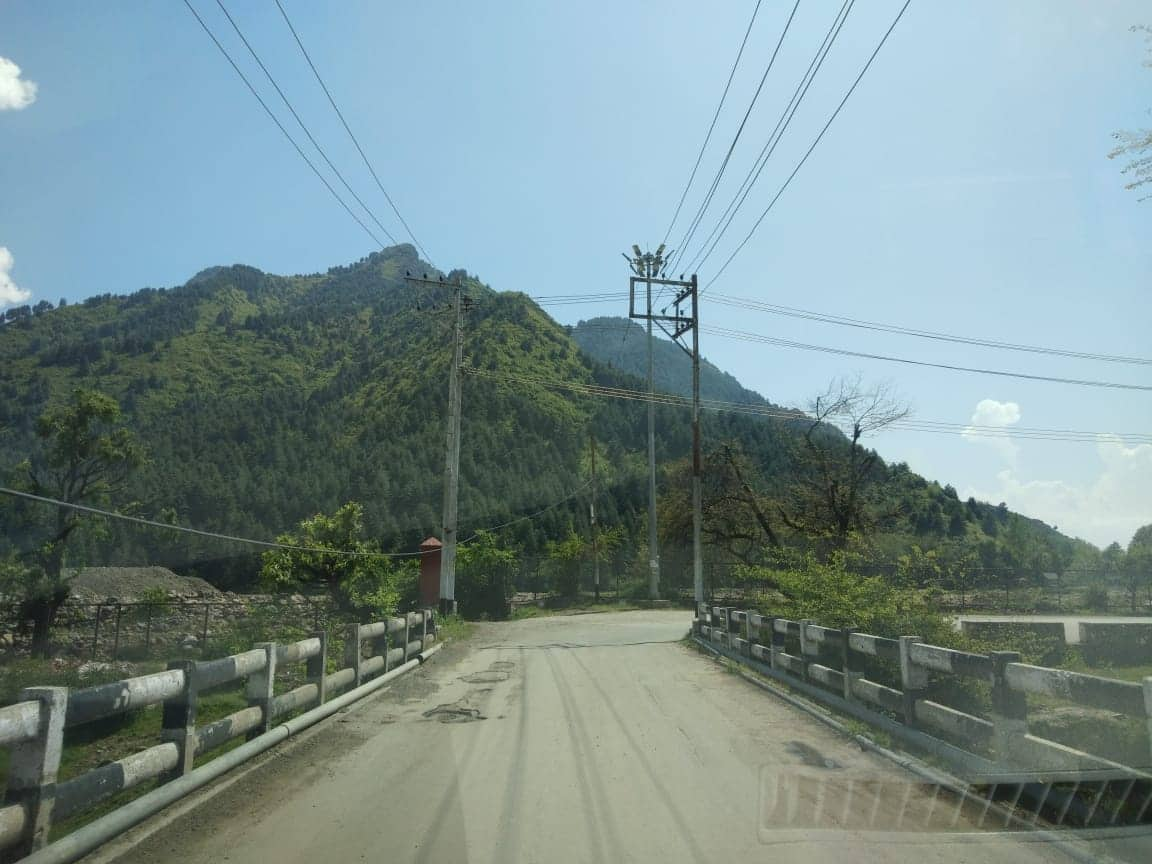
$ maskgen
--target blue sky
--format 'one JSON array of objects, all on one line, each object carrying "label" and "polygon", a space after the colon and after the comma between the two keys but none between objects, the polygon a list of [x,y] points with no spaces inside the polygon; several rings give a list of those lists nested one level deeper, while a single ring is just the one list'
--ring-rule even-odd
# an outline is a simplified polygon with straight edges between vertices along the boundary
[{"label": "blue sky", "polygon": [[[1152,125],[1152,69],[1142,67],[1147,47],[1130,25],[1152,22],[1146,2],[982,2],[954,5],[915,0],[858,90],[745,249],[710,291],[843,315],[1018,342],[1117,354],[1152,356],[1152,203],[1122,189],[1121,165],[1107,159],[1112,130]],[[628,274],[619,253],[634,243],[655,246],[663,237],[751,14],[753,3],[346,2],[326,5],[282,0],[394,199],[438,266],[466,268],[500,289],[552,294],[622,290]],[[52,300],[181,283],[206,265],[243,262],[277,273],[312,272],[361,258],[373,243],[335,203],[255,103],[180,0],[102,3],[5,0],[0,12],[0,110],[0,271],[0,293]],[[874,439],[880,453],[969,494],[1007,504],[1098,544],[1127,541],[1137,526],[1152,521],[1152,447],[1116,439],[1071,443],[898,432]],[[776,402],[802,405],[838,374],[892,382],[921,419],[1140,433],[1152,432],[1152,394],[970,375],[733,342],[705,333],[701,346],[709,358]],[[705,323],[842,348],[1046,375],[1149,384],[1148,368],[940,344],[704,304]],[[705,283],[791,171],[899,8],[898,1],[859,3],[749,201],[701,277]],[[307,70],[272,0],[231,0],[227,5],[337,164],[389,229],[403,235]],[[717,195],[726,201],[762,145],[840,4],[805,0]],[[793,4],[765,0],[700,175],[712,177]],[[213,0],[193,2],[279,110]],[[560,321],[623,312],[619,304],[560,308]]]}]

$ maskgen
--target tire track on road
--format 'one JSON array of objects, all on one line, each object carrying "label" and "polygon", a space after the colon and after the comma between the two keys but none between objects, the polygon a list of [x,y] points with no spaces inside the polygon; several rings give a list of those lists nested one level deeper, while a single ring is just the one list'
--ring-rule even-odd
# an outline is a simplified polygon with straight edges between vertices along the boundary
[{"label": "tire track on road", "polygon": [[[585,821],[594,850],[593,862],[619,861],[623,847],[612,814],[597,806],[598,801],[608,801],[608,795],[595,769],[592,759],[593,750],[583,718],[577,707],[577,703],[553,650],[549,649],[543,652],[553,673],[553,679],[569,722],[568,726],[575,749],[577,780],[582,801]],[[605,848],[603,832],[608,834],[610,846],[617,854],[610,856]],[[593,773],[590,776],[587,765],[593,764]]]},{"label": "tire track on road", "polygon": [[524,813],[522,808],[524,769],[525,734],[528,716],[528,668],[523,647],[518,652],[520,675],[520,704],[513,739],[512,751],[513,756],[509,764],[493,857],[495,861],[510,861],[519,857],[522,818]]},{"label": "tire track on road", "polygon": [[681,811],[666,790],[665,786],[627,724],[618,712],[609,696],[601,686],[596,676],[585,664],[576,653],[572,652],[573,661],[585,674],[594,690],[598,693],[605,708],[631,746],[634,753],[656,794],[656,798],[668,813],[686,849],[690,851],[693,860],[705,864],[712,860],[686,827],[692,823],[689,817]]}]

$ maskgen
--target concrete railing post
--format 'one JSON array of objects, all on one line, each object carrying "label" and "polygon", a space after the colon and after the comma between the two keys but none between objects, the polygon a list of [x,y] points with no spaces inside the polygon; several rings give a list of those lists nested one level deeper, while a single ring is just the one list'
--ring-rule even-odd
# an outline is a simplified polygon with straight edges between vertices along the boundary
[{"label": "concrete railing post", "polygon": [[749,610],[745,610],[745,615],[743,633],[746,645],[744,652],[746,656],[751,656],[751,648],[753,643],[752,630],[753,632],[752,619],[753,612]]},{"label": "concrete railing post", "polygon": [[306,660],[306,674],[309,682],[317,684],[318,690],[318,704],[322,706],[327,700],[326,676],[327,672],[327,630],[317,630],[310,635],[319,639],[320,647],[318,654]]},{"label": "concrete railing post", "polygon": [[249,705],[259,707],[262,715],[261,723],[247,735],[249,740],[268,731],[271,727],[272,718],[271,714],[276,668],[276,643],[267,642],[254,644],[254,649],[264,651],[266,659],[264,669],[249,675],[246,694]]},{"label": "concrete railing post", "polygon": [[189,660],[169,661],[167,669],[183,671],[184,685],[179,695],[163,702],[161,737],[163,741],[170,741],[176,744],[178,752],[178,763],[167,779],[174,779],[191,771],[194,766],[196,735],[197,692],[195,671],[196,663]]},{"label": "concrete railing post", "polygon": [[13,748],[9,765],[5,804],[19,803],[23,805],[27,814],[25,832],[19,843],[8,851],[12,861],[47,845],[51,827],[56,783],[63,747],[63,737],[68,698],[68,687],[35,687],[22,690],[18,701],[38,701],[40,709],[38,736]]},{"label": "concrete railing post", "polygon": [[1148,743],[1150,750],[1150,756],[1152,756],[1152,676],[1148,676],[1143,678],[1142,684],[1143,690],[1145,714],[1147,718],[1146,723],[1146,729],[1148,737]]},{"label": "concrete railing post", "polygon": [[408,648],[408,644],[410,640],[409,621],[407,613],[404,613],[403,646],[403,662],[406,663],[409,659]]},{"label": "concrete railing post", "polygon": [[993,677],[991,693],[991,718],[993,722],[992,746],[997,760],[1002,766],[1017,761],[1018,743],[1027,733],[1027,699],[1025,694],[1010,688],[1006,678],[1006,664],[1020,662],[1021,656],[1018,652],[1004,651],[990,652],[993,668]]},{"label": "concrete railing post", "polygon": [[733,626],[733,613],[735,610],[731,607],[725,607],[724,611],[725,631],[725,646],[731,649],[735,648],[735,634]]},{"label": "concrete railing post", "polygon": [[360,623],[352,623],[347,626],[345,639],[344,656],[345,666],[351,668],[354,674],[353,687],[358,687],[362,682],[362,654],[360,636]]},{"label": "concrete railing post", "polygon": [[421,638],[421,650],[423,651],[428,648],[427,641],[429,625],[429,611],[423,608],[422,613]]},{"label": "concrete railing post", "polygon": [[844,627],[841,631],[840,650],[843,687],[843,698],[847,701],[854,700],[853,689],[855,674],[852,669],[852,653],[850,643],[851,635],[858,629],[854,627]]},{"label": "concrete railing post", "polygon": [[388,618],[385,618],[385,631],[382,637],[374,646],[374,650],[383,655],[384,661],[384,672],[389,671],[391,667],[388,655],[391,647],[391,639],[388,632],[387,623]]},{"label": "concrete railing post", "polygon": [[769,617],[765,623],[769,632],[769,652],[770,668],[774,670],[779,670],[779,655],[785,646],[785,634],[778,633],[775,625],[776,617]]},{"label": "concrete railing post", "polygon": [[926,669],[915,664],[911,657],[911,646],[921,641],[921,636],[900,636],[899,641],[899,657],[901,684],[903,692],[903,711],[905,724],[909,726],[916,726],[916,716],[915,705],[917,700],[922,698],[928,685],[928,673]]},{"label": "concrete railing post", "polygon": [[799,622],[799,638],[801,666],[801,678],[805,681],[809,681],[809,673],[808,668],[810,663],[809,658],[810,641],[807,632],[808,625],[815,623],[814,619],[804,619]]}]

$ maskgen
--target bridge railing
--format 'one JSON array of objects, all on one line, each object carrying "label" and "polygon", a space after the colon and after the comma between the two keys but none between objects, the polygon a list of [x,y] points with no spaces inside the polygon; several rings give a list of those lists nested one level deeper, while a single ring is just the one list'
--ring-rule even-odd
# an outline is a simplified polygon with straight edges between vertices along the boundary
[{"label": "bridge railing", "polygon": [[[915,635],[891,638],[731,608],[699,604],[693,625],[695,637],[735,660],[927,750],[969,776],[978,775],[1001,782],[1013,780],[1043,789],[1045,811],[1084,825],[1147,823],[1152,818],[1152,675],[1138,683],[1025,664],[1017,652],[970,653],[928,644]],[[1028,696],[1104,711],[1142,721],[1145,753],[1130,766],[1035,734],[1029,729]],[[985,684],[989,707],[984,716],[930,699],[929,693],[949,692],[941,681],[964,679]],[[889,673],[889,683],[874,680],[876,671]],[[1102,742],[1087,739],[1082,746],[1092,748]]]},{"label": "bridge railing", "polygon": [[[192,771],[197,761],[237,737],[253,738],[270,731],[276,719],[325,703],[334,693],[355,687],[416,657],[435,642],[435,618],[429,609],[378,622],[350,625],[345,638],[344,667],[328,674],[328,633],[321,630],[302,640],[286,644],[260,643],[247,651],[210,660],[174,660],[167,670],[77,690],[61,687],[38,687],[23,689],[20,702],[0,709],[0,746],[11,749],[6,795],[0,810],[0,856],[11,861],[48,843],[53,825],[83,814],[115,795],[154,780],[166,782]],[[162,705],[160,743],[64,781],[57,782],[66,730],[154,705]],[[201,694],[243,682],[247,706],[211,723],[197,725],[197,709]],[[282,693],[276,693],[277,673],[300,664],[304,665],[304,683]]]}]

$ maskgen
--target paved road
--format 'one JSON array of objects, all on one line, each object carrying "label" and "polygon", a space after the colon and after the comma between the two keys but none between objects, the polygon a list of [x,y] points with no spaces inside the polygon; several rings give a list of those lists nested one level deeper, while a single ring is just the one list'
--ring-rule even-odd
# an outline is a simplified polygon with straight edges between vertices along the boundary
[{"label": "paved road", "polygon": [[833,797],[829,778],[866,777],[911,789],[909,823],[925,817],[928,805],[911,777],[680,643],[690,621],[683,612],[654,611],[548,618],[482,626],[468,644],[450,645],[422,669],[286,747],[194,809],[156,828],[119,862],[394,862],[617,862],[806,861],[832,856],[855,862],[1067,861],[1053,846],[1000,835],[864,830],[848,827],[884,809]]}]

